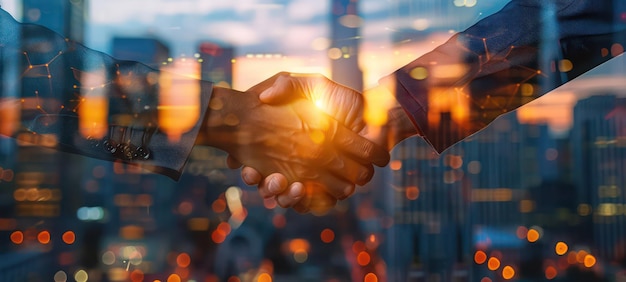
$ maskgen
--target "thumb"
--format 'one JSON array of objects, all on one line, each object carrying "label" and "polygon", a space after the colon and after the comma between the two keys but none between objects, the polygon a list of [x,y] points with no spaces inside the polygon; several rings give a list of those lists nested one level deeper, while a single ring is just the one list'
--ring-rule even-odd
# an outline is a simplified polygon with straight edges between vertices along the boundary
[{"label": "thumb", "polygon": [[259,95],[259,99],[264,103],[271,104],[276,104],[288,101],[292,99],[299,98],[301,97],[295,93],[296,88],[293,83],[290,77],[286,75],[282,76],[279,76],[274,82],[271,87],[267,88]]}]

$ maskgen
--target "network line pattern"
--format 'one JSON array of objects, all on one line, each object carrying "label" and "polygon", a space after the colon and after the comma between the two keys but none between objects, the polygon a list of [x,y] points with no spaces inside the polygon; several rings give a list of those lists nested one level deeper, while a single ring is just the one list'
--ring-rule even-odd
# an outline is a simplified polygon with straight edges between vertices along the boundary
[{"label": "network line pattern", "polygon": [[[175,178],[179,177],[184,161],[184,157],[188,155],[199,130],[201,121],[196,118],[183,134],[182,142],[170,144],[167,134],[162,127],[159,115],[162,77],[162,72],[137,62],[116,60],[103,53],[86,48],[82,45],[60,36],[47,28],[36,25],[18,23],[5,11],[0,10],[0,58],[3,62],[0,66],[0,101],[18,100],[20,107],[21,132],[55,135],[60,149],[106,160],[118,160],[129,163],[140,163],[143,167]],[[210,91],[201,90],[196,94],[198,103],[206,104]],[[204,89],[211,89],[209,82],[193,79]],[[181,79],[178,75],[172,73],[166,76],[173,80]],[[164,159],[154,156],[155,151],[162,152]],[[181,156],[180,160],[173,160],[165,155]],[[203,116],[206,109],[200,107],[198,116]]]},{"label": "network line pattern", "polygon": [[[600,14],[609,13],[606,21],[590,22],[593,28],[576,30],[568,30],[548,36],[542,31],[552,25],[558,25],[556,18],[550,20],[542,19],[542,7],[526,7],[514,1],[506,8],[462,32],[456,34],[437,48],[403,67],[382,81],[391,84],[395,79],[397,96],[414,119],[427,140],[440,152],[483,128],[500,115],[511,111],[541,96],[610,59],[623,53],[626,42],[626,26],[612,23],[613,10],[600,8],[593,12]],[[519,23],[519,27],[511,27],[509,23]],[[584,17],[579,15],[584,22]]]}]

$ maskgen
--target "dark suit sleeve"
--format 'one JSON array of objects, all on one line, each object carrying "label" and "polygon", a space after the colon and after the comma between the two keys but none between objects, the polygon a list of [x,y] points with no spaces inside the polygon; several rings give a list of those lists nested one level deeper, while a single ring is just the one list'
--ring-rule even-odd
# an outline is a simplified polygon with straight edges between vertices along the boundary
[{"label": "dark suit sleeve", "polygon": [[[57,34],[41,26],[17,23],[6,11],[0,10],[0,55],[2,62],[0,66],[0,101],[18,101],[15,120],[19,122],[14,134],[24,141],[48,140],[47,145],[65,151],[101,159],[138,165],[152,171],[178,179],[198,134],[212,92],[212,83],[151,68],[136,62],[120,61],[61,37]],[[10,127],[9,120],[0,121],[4,128]],[[5,105],[3,112],[10,112]]]},{"label": "dark suit sleeve", "polygon": [[535,99],[598,65],[623,52],[623,47],[626,42],[625,29],[626,12],[623,1],[557,0],[513,0],[498,12],[482,20],[466,30],[455,35],[447,42],[381,80],[382,84],[386,85],[395,91],[398,100],[427,140],[437,151],[441,152],[455,143],[483,128],[497,117]]}]

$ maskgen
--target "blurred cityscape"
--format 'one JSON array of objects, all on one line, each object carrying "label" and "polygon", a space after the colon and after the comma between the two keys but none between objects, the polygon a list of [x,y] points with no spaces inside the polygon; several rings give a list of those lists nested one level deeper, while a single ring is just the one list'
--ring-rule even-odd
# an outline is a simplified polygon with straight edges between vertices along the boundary
[{"label": "blurred cityscape", "polygon": [[[568,111],[572,118],[568,130],[555,134],[545,119],[532,120],[532,113],[517,111],[501,115],[492,124],[438,156],[420,137],[406,140],[393,149],[389,166],[378,169],[373,180],[325,216],[302,215],[279,207],[274,201],[261,198],[253,187],[246,187],[239,179],[239,171],[226,169],[224,152],[204,147],[194,148],[181,179],[176,182],[164,176],[148,173],[131,166],[59,152],[57,136],[18,133],[15,138],[0,138],[0,281],[232,281],[481,281],[626,281],[626,89],[619,83],[590,87],[612,75],[625,75],[611,72],[607,75],[583,77],[570,90],[579,98]],[[330,39],[327,49],[332,79],[362,91],[365,71],[359,64],[359,24],[352,24],[359,14],[357,0],[332,0],[329,13]],[[258,77],[236,78],[237,68],[273,69],[278,61],[297,60],[278,53],[238,54],[236,47],[209,38],[197,45],[197,53],[186,59],[196,63],[200,78],[228,88],[238,79],[258,82],[274,73],[259,73]],[[23,21],[43,25],[78,42],[84,41],[85,2],[80,0],[22,0]],[[157,69],[181,60],[172,55],[167,44],[158,38],[118,37],[111,40],[111,57],[136,61]],[[399,50],[407,46],[405,41],[425,39],[428,35],[414,31],[400,33],[393,39]],[[38,114],[38,103],[24,103],[27,120]],[[441,127],[451,120],[451,112],[443,110],[439,114]],[[0,66],[0,77],[10,76],[11,66]],[[444,13],[451,5],[428,1]],[[401,14],[409,1],[398,1],[396,11]],[[522,89],[516,98],[526,99]]]}]

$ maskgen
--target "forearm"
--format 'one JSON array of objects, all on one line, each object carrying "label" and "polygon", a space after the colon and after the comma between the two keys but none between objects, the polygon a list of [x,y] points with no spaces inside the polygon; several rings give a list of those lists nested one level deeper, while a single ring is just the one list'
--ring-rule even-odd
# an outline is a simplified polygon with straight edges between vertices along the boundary
[{"label": "forearm", "polygon": [[621,14],[624,4],[613,6],[613,1],[547,1],[513,0],[501,11],[482,20],[475,25],[456,35],[439,47],[403,67],[380,81],[392,91],[415,125],[419,127],[426,140],[439,152],[483,128],[500,115],[511,111],[537,98],[622,52],[609,52],[614,43],[625,44],[626,38],[624,31],[624,23],[616,20],[615,16]]},{"label": "forearm", "polygon": [[237,128],[241,124],[242,114],[249,106],[248,100],[252,98],[251,96],[241,92],[230,89],[214,86],[211,98],[208,104],[208,109],[201,124],[200,132],[196,139],[196,144],[202,146],[208,146],[217,148],[225,151],[235,140],[244,138],[245,133]]},{"label": "forearm", "polygon": [[[194,143],[211,94],[212,83],[178,76],[170,72],[150,68],[138,62],[120,61],[71,41],[41,26],[17,23],[6,11],[0,10],[0,62],[2,66],[0,92],[0,116],[10,118],[0,120],[0,134],[13,135],[20,131],[51,136],[58,141],[54,147],[61,150],[111,161],[119,161],[139,165],[155,172],[178,178]],[[17,112],[8,110],[5,106],[18,100]]]},{"label": "forearm", "polygon": [[367,90],[363,93],[365,104],[364,119],[367,125],[367,137],[390,151],[393,147],[402,141],[412,136],[421,135],[418,125],[414,123],[410,116],[387,87],[382,85]]}]

